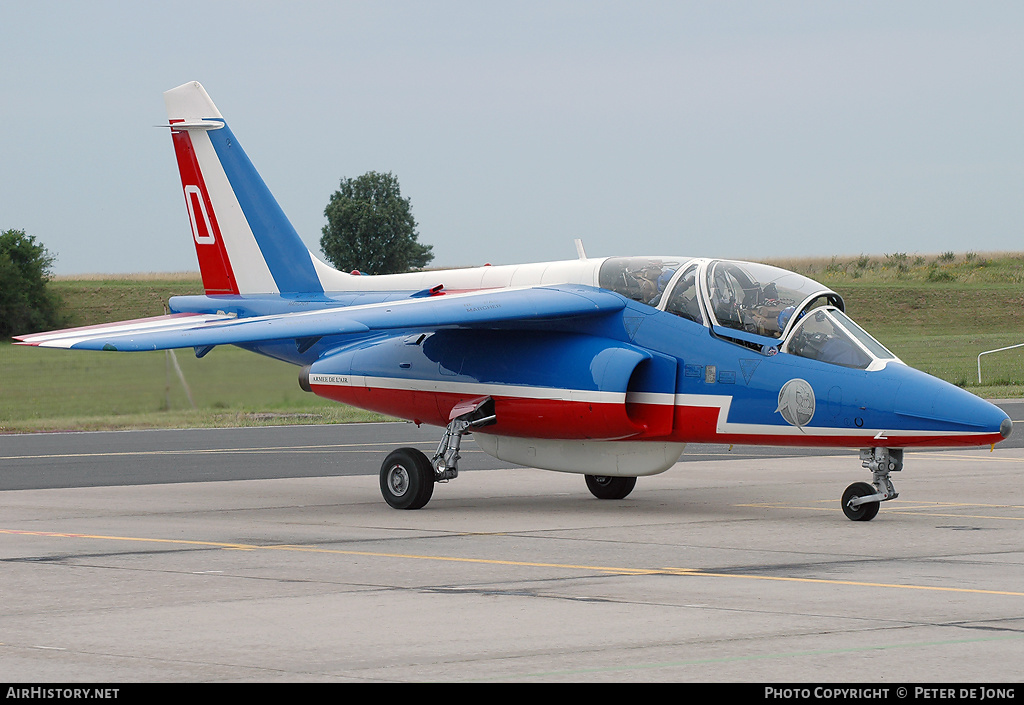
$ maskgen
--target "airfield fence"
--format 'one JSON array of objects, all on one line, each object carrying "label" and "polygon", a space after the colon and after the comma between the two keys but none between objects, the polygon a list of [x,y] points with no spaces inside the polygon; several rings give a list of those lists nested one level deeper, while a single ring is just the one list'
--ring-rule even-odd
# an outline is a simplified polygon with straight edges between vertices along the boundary
[{"label": "airfield fence", "polygon": [[998,357],[986,358],[986,370],[990,384],[994,384],[1003,379],[1003,374],[1009,374],[1008,383],[1020,383],[1020,374],[1024,353],[1018,349],[1024,348],[1024,343],[1013,345],[980,352],[977,359],[978,383],[980,386],[983,382],[982,373],[982,357],[999,353],[1007,353]]}]

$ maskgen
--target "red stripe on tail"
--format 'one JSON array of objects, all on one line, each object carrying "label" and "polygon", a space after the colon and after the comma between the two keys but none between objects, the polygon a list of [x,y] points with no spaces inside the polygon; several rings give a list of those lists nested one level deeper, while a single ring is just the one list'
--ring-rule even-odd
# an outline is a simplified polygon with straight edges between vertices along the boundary
[{"label": "red stripe on tail", "polygon": [[238,294],[239,291],[212,205],[198,162],[189,132],[172,130],[172,138],[189,215],[204,287],[206,295],[221,294]]}]

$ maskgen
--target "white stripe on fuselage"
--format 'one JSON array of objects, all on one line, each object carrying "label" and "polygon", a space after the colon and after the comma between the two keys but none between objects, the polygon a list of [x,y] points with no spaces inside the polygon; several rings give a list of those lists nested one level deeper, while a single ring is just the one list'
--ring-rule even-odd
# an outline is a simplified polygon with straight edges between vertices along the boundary
[{"label": "white stripe on fuselage", "polygon": [[526,399],[607,404],[623,404],[626,400],[626,392],[614,392],[591,390],[579,390],[518,385],[492,384],[438,380],[428,380],[337,374],[321,374],[311,373],[308,380],[311,385],[369,388],[435,393],[468,394],[475,396],[499,396]]},{"label": "white stripe on fuselage", "polygon": [[823,427],[810,427],[800,428],[789,425],[734,423],[727,421],[733,397],[725,395],[679,394],[634,392],[629,393],[566,389],[562,388],[464,382],[334,374],[310,374],[309,381],[311,385],[385,389],[432,393],[445,393],[478,396],[493,396],[540,400],[618,404],[625,402],[691,408],[703,408],[718,409],[716,435],[754,435],[777,437],[831,437],[852,436],[874,438],[881,434],[919,437],[958,436],[978,435],[976,431],[957,432],[897,429],[882,429]]}]

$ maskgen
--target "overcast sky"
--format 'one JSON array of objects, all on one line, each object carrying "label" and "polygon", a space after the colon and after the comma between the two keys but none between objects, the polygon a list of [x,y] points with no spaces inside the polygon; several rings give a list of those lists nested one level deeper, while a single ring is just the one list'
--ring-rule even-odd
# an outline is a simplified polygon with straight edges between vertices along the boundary
[{"label": "overcast sky", "polygon": [[168,131],[161,92],[191,80],[202,82],[305,241],[318,255],[324,208],[340,179],[373,170],[394,173],[413,206],[421,241],[433,245],[437,266],[496,264],[575,258],[573,239],[582,237],[589,255],[666,254],[744,258],[1024,250],[1024,3],[973,1],[740,2],[544,1],[399,2],[49,2],[38,0],[0,4],[0,229],[23,228],[57,254],[56,274],[198,270]]}]

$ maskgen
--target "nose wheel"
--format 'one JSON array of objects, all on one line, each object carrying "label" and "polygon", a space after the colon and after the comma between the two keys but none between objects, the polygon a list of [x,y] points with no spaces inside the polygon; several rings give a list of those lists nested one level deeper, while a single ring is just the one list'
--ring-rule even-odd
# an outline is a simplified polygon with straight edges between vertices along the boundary
[{"label": "nose wheel", "polygon": [[[858,482],[850,485],[844,492],[842,496],[842,508],[845,515],[852,521],[871,521],[877,514],[881,504],[877,501],[865,501],[865,497],[870,497],[876,494],[875,488],[870,484],[863,482]],[[857,504],[852,503],[856,500]]]}]

